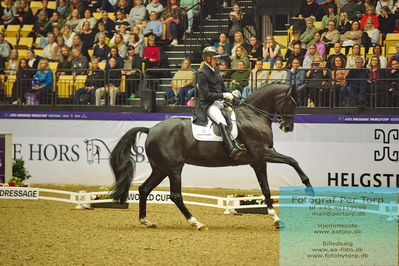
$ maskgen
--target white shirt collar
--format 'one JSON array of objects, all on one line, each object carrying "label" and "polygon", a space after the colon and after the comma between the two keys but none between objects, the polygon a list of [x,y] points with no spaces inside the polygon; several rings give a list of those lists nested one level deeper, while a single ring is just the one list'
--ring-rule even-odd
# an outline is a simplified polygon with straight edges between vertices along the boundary
[{"label": "white shirt collar", "polygon": [[205,61],[204,63],[214,72],[215,72],[215,68],[210,65],[209,63]]}]

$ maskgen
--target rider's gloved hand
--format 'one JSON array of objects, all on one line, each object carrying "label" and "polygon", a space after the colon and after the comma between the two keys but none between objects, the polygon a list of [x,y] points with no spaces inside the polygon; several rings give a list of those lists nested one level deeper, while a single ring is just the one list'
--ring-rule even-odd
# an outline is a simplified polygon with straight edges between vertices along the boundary
[{"label": "rider's gloved hand", "polygon": [[232,93],[233,96],[238,99],[241,98],[241,92],[238,90],[234,90]]},{"label": "rider's gloved hand", "polygon": [[223,98],[227,100],[232,101],[234,98],[233,94],[229,92],[224,92],[223,94]]}]

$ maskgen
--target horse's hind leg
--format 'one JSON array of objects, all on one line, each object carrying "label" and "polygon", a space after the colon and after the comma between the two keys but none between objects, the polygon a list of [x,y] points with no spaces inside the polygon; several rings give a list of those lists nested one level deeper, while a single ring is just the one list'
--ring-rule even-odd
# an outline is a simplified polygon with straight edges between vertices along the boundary
[{"label": "horse's hind leg", "polygon": [[266,202],[268,213],[269,214],[273,217],[274,223],[273,225],[277,228],[282,228],[285,226],[284,225],[280,220],[275,211],[273,207],[270,190],[267,177],[267,172],[266,163],[261,163],[259,164],[251,164],[251,166],[254,170],[256,174],[257,178]]},{"label": "horse's hind leg", "polygon": [[140,197],[139,202],[139,219],[140,223],[146,225],[146,226],[151,228],[155,228],[156,226],[146,218],[146,201],[148,196],[155,187],[159,185],[166,176],[166,174],[164,174],[158,170],[157,170],[153,168],[152,172],[150,176],[143,184],[139,186],[139,193]]},{"label": "horse's hind leg", "polygon": [[277,163],[282,163],[287,164],[293,167],[294,168],[301,179],[302,183],[306,186],[305,190],[308,195],[313,196],[314,196],[314,191],[309,179],[307,176],[300,167],[297,161],[291,157],[284,155],[273,150],[269,150],[266,154],[264,159],[266,162]]},{"label": "horse's hind leg", "polygon": [[190,212],[185,205],[183,201],[183,199],[181,191],[181,178],[182,166],[177,169],[172,170],[172,174],[169,174],[170,184],[171,199],[179,209],[185,217],[189,223],[191,225],[196,228],[196,229],[201,230],[207,229],[205,225],[199,222],[196,218],[192,216]]}]

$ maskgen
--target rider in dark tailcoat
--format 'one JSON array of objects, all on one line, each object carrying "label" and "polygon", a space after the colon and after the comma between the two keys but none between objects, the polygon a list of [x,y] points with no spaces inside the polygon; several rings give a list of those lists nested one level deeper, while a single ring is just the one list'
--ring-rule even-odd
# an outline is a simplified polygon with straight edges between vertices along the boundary
[{"label": "rider in dark tailcoat", "polygon": [[205,126],[207,123],[207,118],[208,116],[219,125],[221,134],[225,144],[230,154],[230,157],[236,161],[245,150],[246,149],[233,140],[230,133],[226,129],[227,125],[226,120],[220,111],[224,107],[222,99],[231,100],[235,98],[229,89],[225,87],[219,70],[216,66],[218,59],[218,53],[214,46],[204,48],[202,55],[204,61],[204,65],[198,73],[198,81],[200,94],[195,107],[193,117],[193,122],[198,125]]}]

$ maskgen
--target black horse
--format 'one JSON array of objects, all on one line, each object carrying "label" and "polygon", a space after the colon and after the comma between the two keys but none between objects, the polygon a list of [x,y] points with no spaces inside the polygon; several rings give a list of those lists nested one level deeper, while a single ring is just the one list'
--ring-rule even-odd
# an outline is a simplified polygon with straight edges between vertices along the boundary
[{"label": "black horse", "polygon": [[207,228],[194,218],[184,204],[181,192],[181,175],[184,164],[211,167],[218,167],[248,164],[254,169],[268,208],[268,213],[273,216],[274,225],[278,228],[283,226],[273,208],[267,177],[266,163],[283,163],[292,166],[297,172],[306,188],[306,193],[313,195],[313,189],[308,178],[299,166],[295,159],[276,152],[273,148],[272,122],[277,119],[280,124],[280,129],[286,132],[292,131],[294,126],[294,113],[297,104],[295,94],[288,85],[273,84],[265,86],[254,93],[243,102],[235,107],[237,121],[239,142],[245,145],[247,152],[237,161],[232,160],[222,142],[203,142],[195,140],[192,134],[190,118],[171,118],[161,122],[151,128],[138,127],[130,129],[120,140],[112,151],[110,161],[116,180],[113,189],[112,198],[120,202],[126,202],[136,164],[132,158],[132,148],[136,153],[136,138],[138,133],[144,133],[148,134],[145,145],[146,153],[152,169],[151,175],[139,188],[140,199],[139,204],[139,221],[150,228],[156,226],[146,218],[146,200],[151,191],[157,186],[168,176],[170,181],[171,199],[177,206],[191,225],[199,229]]}]

